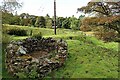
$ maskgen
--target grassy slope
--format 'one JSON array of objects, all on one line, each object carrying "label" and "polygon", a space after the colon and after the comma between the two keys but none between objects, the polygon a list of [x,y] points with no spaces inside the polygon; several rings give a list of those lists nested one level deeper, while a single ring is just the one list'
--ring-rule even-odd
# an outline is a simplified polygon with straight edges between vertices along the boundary
[{"label": "grassy slope", "polygon": [[[117,52],[112,50],[103,48],[96,45],[85,43],[81,41],[77,40],[67,40],[68,44],[68,48],[69,52],[68,58],[64,66],[65,67],[60,68],[58,71],[54,71],[54,74],[53,72],[55,79],[56,77],[59,78],[117,78],[118,76],[118,71],[117,73],[118,65],[117,66],[118,61]],[[51,77],[51,74],[48,76],[46,77]]]},{"label": "grassy slope", "polygon": [[[118,77],[118,71],[117,73],[118,63],[118,56],[117,52],[118,48],[117,46],[118,44],[113,42],[111,43],[102,43],[104,42],[96,39],[97,38],[91,37],[86,37],[82,35],[80,31],[75,31],[63,29],[57,29],[57,35],[55,36],[53,32],[54,32],[53,29],[42,29],[26,27],[19,27],[28,30],[28,33],[32,28],[34,34],[39,31],[42,32],[43,36],[46,37],[62,38],[66,40],[68,44],[68,52],[69,54],[66,62],[64,66],[48,75],[47,77],[51,77],[54,76],[56,78],[75,78],[93,78],[105,78]],[[23,39],[29,36],[20,37],[14,36],[13,36],[11,37],[15,40],[19,39]],[[69,37],[72,37],[72,40],[69,39]]]}]

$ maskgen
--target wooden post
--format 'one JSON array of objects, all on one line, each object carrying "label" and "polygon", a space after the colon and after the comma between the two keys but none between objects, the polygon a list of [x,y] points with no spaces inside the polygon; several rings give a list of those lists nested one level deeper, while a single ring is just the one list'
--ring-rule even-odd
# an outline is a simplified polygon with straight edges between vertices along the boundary
[{"label": "wooden post", "polygon": [[54,33],[56,36],[56,0],[54,0]]}]

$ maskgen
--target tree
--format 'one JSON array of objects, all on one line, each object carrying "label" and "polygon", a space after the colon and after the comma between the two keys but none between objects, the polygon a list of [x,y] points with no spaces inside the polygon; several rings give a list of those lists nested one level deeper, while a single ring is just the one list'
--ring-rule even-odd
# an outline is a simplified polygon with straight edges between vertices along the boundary
[{"label": "tree", "polygon": [[30,26],[35,26],[36,18],[36,16],[32,15],[30,17]]},{"label": "tree", "polygon": [[71,24],[70,27],[70,28],[74,30],[78,30],[79,28],[79,20],[78,19],[74,17],[74,14],[70,19]]},{"label": "tree", "polygon": [[[85,32],[86,31],[91,31],[91,25],[93,27],[93,25],[92,24],[95,22],[95,23],[97,22],[92,19],[94,18],[92,17],[93,18],[85,17],[81,22],[80,30]],[[92,23],[91,23],[91,22],[92,22]]]},{"label": "tree", "polygon": [[46,28],[52,28],[52,20],[48,14],[45,16],[45,22]]},{"label": "tree", "polygon": [[27,13],[23,13],[21,14],[20,15],[21,20],[22,19],[26,19],[29,18],[30,20],[31,16]]},{"label": "tree", "polygon": [[57,26],[58,28],[62,28],[62,22],[66,19],[62,17],[58,17],[57,20]]},{"label": "tree", "polygon": [[[85,15],[80,15],[78,19],[78,27],[80,27],[81,27],[83,19],[84,19]],[[79,28],[79,29],[80,29],[81,28]]]},{"label": "tree", "polygon": [[12,19],[14,16],[12,13],[2,12],[2,23],[5,24],[10,24],[12,20]]},{"label": "tree", "polygon": [[62,23],[62,28],[70,29],[70,18],[66,18]]},{"label": "tree", "polygon": [[11,19],[10,23],[8,24],[13,25],[20,25],[20,17],[16,15],[17,16],[13,16]]},{"label": "tree", "polygon": [[88,14],[93,13],[96,15],[96,19],[93,20],[97,20],[96,23],[93,21],[91,22],[90,20],[90,24],[93,23],[94,25],[94,23],[98,25],[102,25],[106,28],[109,28],[114,30],[118,32],[119,36],[120,34],[120,1],[116,2],[108,2],[105,0],[103,1],[105,2],[92,2],[92,1],[87,4],[87,6],[84,6],[80,8],[78,8],[78,11],[84,12],[85,14],[88,13]]},{"label": "tree", "polygon": [[[80,8],[78,8],[78,11],[81,11],[85,13],[85,14],[88,13],[88,14],[93,13],[99,15],[97,14],[101,14],[103,16],[107,16],[120,15],[120,8],[119,10],[120,6],[120,1],[118,2],[108,2],[105,0],[102,2],[92,2],[92,1],[87,4],[87,6],[84,6]],[[106,2],[105,3],[105,1],[106,1]]]},{"label": "tree", "polygon": [[39,25],[40,17],[37,17],[36,19],[35,26],[38,27],[39,27]]},{"label": "tree", "polygon": [[21,3],[17,0],[9,0],[11,1],[7,0],[3,0],[2,4],[2,8],[1,6],[3,12],[13,13],[14,11],[22,7],[22,3]]},{"label": "tree", "polygon": [[35,24],[36,27],[41,27],[41,28],[45,27],[45,18],[42,16],[38,17],[37,18]]},{"label": "tree", "polygon": [[22,7],[22,3],[21,3],[17,0],[3,0],[2,5],[3,6],[0,6],[2,13],[2,23],[5,24],[19,24],[19,20],[20,21],[18,16],[14,16],[13,13],[17,11],[16,10]]},{"label": "tree", "polygon": [[31,18],[29,14],[27,13],[24,13],[20,14],[20,25],[21,25],[24,26],[22,25],[26,26],[30,26],[30,18]]}]

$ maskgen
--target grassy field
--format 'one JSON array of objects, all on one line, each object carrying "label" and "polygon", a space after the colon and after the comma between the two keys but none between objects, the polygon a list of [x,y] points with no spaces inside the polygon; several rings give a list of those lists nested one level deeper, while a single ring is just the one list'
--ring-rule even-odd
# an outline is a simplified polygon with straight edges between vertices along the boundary
[{"label": "grassy field", "polygon": [[[57,39],[61,38],[67,41],[68,45],[68,57],[63,67],[59,68],[59,69],[54,71],[46,76],[46,78],[118,78],[118,43],[112,42],[106,43],[102,42],[104,41],[98,40],[94,37],[90,36],[86,36],[80,31],[75,31],[67,29],[57,29],[57,35],[54,35],[54,29],[38,28],[29,27],[23,26],[10,26],[13,28],[21,28],[29,31],[27,32],[29,33],[31,29],[35,35],[37,32],[41,32],[44,38],[45,37],[52,37]],[[16,36],[10,36],[11,38],[11,40],[16,40],[23,39],[28,37],[30,36],[20,36],[22,37]],[[4,77],[10,77],[5,75],[7,74],[7,73],[5,72],[3,73]],[[3,56],[4,58],[4,55]]]}]

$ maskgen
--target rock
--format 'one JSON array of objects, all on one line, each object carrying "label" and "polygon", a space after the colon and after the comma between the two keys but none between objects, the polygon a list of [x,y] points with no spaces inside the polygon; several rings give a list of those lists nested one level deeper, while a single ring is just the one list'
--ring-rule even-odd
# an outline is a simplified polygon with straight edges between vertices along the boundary
[{"label": "rock", "polygon": [[18,59],[17,57],[16,62],[21,62],[23,60],[19,58]]},{"label": "rock", "polygon": [[18,54],[26,54],[27,53],[27,49],[22,46],[20,46],[17,51]]},{"label": "rock", "polygon": [[[61,66],[62,66],[65,61],[67,57],[67,44],[64,40],[60,39],[61,40],[56,40],[52,38],[46,38],[48,39],[42,38],[40,40],[32,38],[26,38],[26,39],[19,41],[15,42],[17,41],[11,41],[9,45],[7,46],[6,51],[7,55],[6,53],[6,65],[9,73],[10,72],[14,74],[21,72],[23,72],[27,74],[29,74],[35,67],[38,76],[36,77],[41,78],[47,75],[47,73],[52,71],[53,70],[57,69]],[[34,53],[32,52],[36,52],[36,51],[40,52],[39,54],[37,53],[36,55],[34,54],[35,56],[37,55],[38,55],[38,57],[33,57],[33,55],[30,55]]]},{"label": "rock", "polygon": [[19,64],[17,62],[13,64],[16,66]]},{"label": "rock", "polygon": [[17,45],[23,45],[24,43],[25,42],[19,41],[18,40]]},{"label": "rock", "polygon": [[31,64],[32,63],[39,63],[39,60],[35,58],[32,58]]},{"label": "rock", "polygon": [[12,49],[12,48],[14,45],[13,44],[9,44],[7,47],[7,49]]}]

